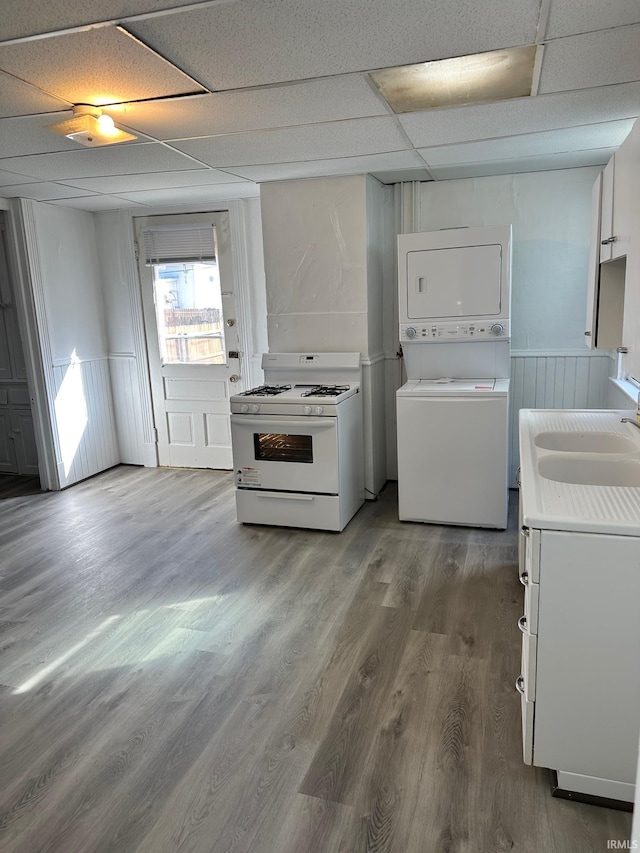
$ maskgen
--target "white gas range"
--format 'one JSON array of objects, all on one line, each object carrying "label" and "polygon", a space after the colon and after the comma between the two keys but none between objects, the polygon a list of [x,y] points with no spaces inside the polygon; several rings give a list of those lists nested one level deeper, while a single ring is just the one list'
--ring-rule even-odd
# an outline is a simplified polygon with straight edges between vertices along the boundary
[{"label": "white gas range", "polygon": [[231,401],[231,427],[238,521],[341,531],[364,501],[363,458],[363,421],[360,388],[360,353],[284,354],[268,353],[262,359],[266,385],[232,396]]}]

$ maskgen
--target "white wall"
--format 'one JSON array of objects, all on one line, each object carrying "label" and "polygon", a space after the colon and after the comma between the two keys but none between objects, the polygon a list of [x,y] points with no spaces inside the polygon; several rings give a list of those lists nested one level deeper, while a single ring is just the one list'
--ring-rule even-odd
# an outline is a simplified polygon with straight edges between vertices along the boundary
[{"label": "white wall", "polygon": [[16,216],[20,218],[26,273],[22,275],[21,287],[31,287],[37,325],[37,334],[53,433],[55,460],[59,486],[64,487],[114,465],[119,462],[108,361],[93,217],[90,213],[21,199],[15,206]]},{"label": "white wall", "polygon": [[383,309],[386,274],[395,236],[390,228],[393,218],[392,190],[367,175],[269,182],[261,186],[261,201],[267,300],[267,318],[269,349],[273,352],[361,352],[363,365],[362,380],[365,438],[365,486],[369,497],[378,493],[386,481],[385,363]]},{"label": "white wall", "polygon": [[366,180],[364,175],[267,183],[261,186],[261,205],[267,297],[267,318],[269,347],[272,352],[321,351],[357,351],[368,355],[366,207]]},{"label": "white wall", "polygon": [[513,224],[512,304],[512,347],[516,350],[548,350],[584,348],[587,272],[590,237],[591,189],[600,167],[573,169],[420,184],[419,221],[414,230],[425,231],[451,227]]}]

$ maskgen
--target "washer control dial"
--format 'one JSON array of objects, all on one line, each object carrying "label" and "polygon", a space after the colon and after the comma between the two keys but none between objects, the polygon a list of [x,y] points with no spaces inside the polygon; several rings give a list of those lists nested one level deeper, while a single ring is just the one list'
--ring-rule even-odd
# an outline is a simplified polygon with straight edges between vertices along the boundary
[{"label": "washer control dial", "polygon": [[417,330],[413,327],[408,327],[405,332],[407,339],[411,339],[415,338],[417,334]]},{"label": "washer control dial", "polygon": [[253,404],[251,407],[251,411],[254,413],[258,413],[260,410],[260,405],[256,404]]},{"label": "washer control dial", "polygon": [[303,408],[303,412],[306,416],[307,415],[311,414],[312,410],[312,407],[308,405],[304,405]]},{"label": "washer control dial", "polygon": [[504,325],[501,323],[494,323],[490,329],[491,333],[495,336],[501,336],[504,332]]}]

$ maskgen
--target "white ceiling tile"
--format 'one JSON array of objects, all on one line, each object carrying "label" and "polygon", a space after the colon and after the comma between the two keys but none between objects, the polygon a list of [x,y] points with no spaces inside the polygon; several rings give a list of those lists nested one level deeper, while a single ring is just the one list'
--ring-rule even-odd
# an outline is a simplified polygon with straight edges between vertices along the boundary
[{"label": "white ceiling tile", "polygon": [[255,197],[259,195],[259,187],[253,182],[240,182],[231,184],[191,187],[187,189],[181,188],[170,188],[138,192],[121,193],[120,196],[136,202],[151,205],[163,205],[190,204],[196,202],[212,202],[225,201],[234,199]]},{"label": "white ceiling tile", "polygon": [[605,3],[600,0],[580,0],[580,2],[560,2],[552,0],[550,10],[545,37],[549,39],[626,25],[640,22],[640,3],[636,0],[609,0]]},{"label": "white ceiling tile", "polygon": [[2,195],[6,198],[26,198],[44,201],[65,198],[89,196],[94,194],[84,190],[51,182],[34,182],[2,187]]},{"label": "white ceiling tile", "polygon": [[66,101],[51,96],[12,76],[0,71],[0,118],[12,116],[22,116],[50,112],[67,109],[69,105]]},{"label": "white ceiling tile", "polygon": [[390,153],[367,155],[336,159],[236,167],[235,173],[253,181],[271,181],[313,177],[322,177],[334,175],[354,175],[395,170],[413,170],[424,175],[425,181],[429,177],[423,162],[414,151],[398,151]]},{"label": "white ceiling tile", "polygon": [[244,0],[238,3],[227,3],[137,23],[129,28],[165,56],[214,90],[227,89],[358,71],[441,58],[534,42],[539,9],[539,0],[486,0],[482,4],[461,0],[404,0],[400,3],[387,0],[369,0],[366,4],[333,0]]},{"label": "white ceiling tile", "polygon": [[608,148],[577,152],[570,152],[530,157],[516,158],[488,163],[475,163],[451,166],[433,167],[431,171],[434,178],[438,181],[530,172],[547,171],[592,166],[601,166],[607,163],[616,149]]},{"label": "white ceiling tile", "polygon": [[95,192],[118,194],[139,191],[163,189],[218,184],[234,183],[242,180],[242,178],[219,170],[202,168],[197,170],[172,172],[168,171],[135,175],[124,175],[96,178],[74,179],[66,181],[68,185],[81,188]]},{"label": "white ceiling tile", "polygon": [[[49,126],[73,117],[72,110],[66,110],[62,112],[49,113],[33,116],[4,118],[0,119],[0,157],[9,157],[33,154],[48,153],[67,151],[78,151],[80,147],[79,143],[58,134],[48,129]],[[145,140],[142,138],[126,144],[136,144]]]},{"label": "white ceiling tile", "polygon": [[412,143],[417,147],[422,147],[497,137],[616,120],[640,115],[640,83],[629,83],[613,86],[504,101],[497,103],[426,111],[397,116]]},{"label": "white ceiling tile", "polygon": [[106,104],[145,98],[153,98],[197,91],[198,87],[194,82],[134,39],[114,27],[109,27],[62,35],[45,39],[10,45],[0,45],[0,68],[56,96],[72,103]]},{"label": "white ceiling tile", "polygon": [[539,89],[540,93],[564,91],[609,85],[640,80],[640,24],[564,38],[552,41],[545,46]]},{"label": "white ceiling tile", "polygon": [[0,13],[2,17],[2,39],[10,39],[77,26],[107,19],[120,20],[128,15],[145,13],[190,4],[194,0],[107,0],[82,0],[82,2],[69,2],[69,0],[31,0],[17,3],[13,0],[1,0],[0,5]]},{"label": "white ceiling tile", "polygon": [[37,179],[22,175],[15,172],[0,170],[0,187],[32,182],[36,182]]},{"label": "white ceiling tile", "polygon": [[234,134],[173,142],[173,146],[212,166],[222,167],[339,158],[407,149],[409,146],[392,117],[380,117],[246,133]]},{"label": "white ceiling tile", "polygon": [[508,159],[602,148],[614,148],[620,145],[630,131],[633,124],[632,119],[599,124],[481,141],[419,149],[420,154],[430,168],[437,166],[499,161]]},{"label": "white ceiling tile", "polygon": [[370,116],[388,115],[388,110],[361,75],[356,74],[250,90],[197,96],[175,100],[166,100],[124,105],[117,110],[128,126],[160,139],[185,138],[307,124]]},{"label": "white ceiling tile", "polygon": [[124,144],[95,148],[84,148],[71,152],[67,152],[0,159],[0,169],[15,170],[33,177],[48,180],[57,180],[114,175],[120,175],[166,171],[191,170],[197,169],[197,164],[191,159],[159,143],[145,143],[141,144]]},{"label": "white ceiling tile", "polygon": [[48,202],[53,204],[95,212],[104,210],[108,210],[129,208],[144,209],[144,206],[136,202],[120,197],[113,195],[91,195],[83,197],[64,199]]}]

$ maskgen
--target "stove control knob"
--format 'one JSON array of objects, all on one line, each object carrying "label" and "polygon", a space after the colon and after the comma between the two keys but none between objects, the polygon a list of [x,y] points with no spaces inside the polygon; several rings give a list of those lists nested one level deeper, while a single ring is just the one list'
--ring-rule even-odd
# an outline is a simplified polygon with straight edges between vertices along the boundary
[{"label": "stove control knob", "polygon": [[253,404],[251,407],[251,411],[254,413],[258,413],[260,410],[260,406],[256,404]]},{"label": "stove control knob", "polygon": [[241,412],[243,413],[247,413],[249,410],[249,405],[247,404],[242,404],[241,407]]},{"label": "stove control knob", "polygon": [[307,415],[311,414],[312,410],[311,406],[307,405],[304,405],[303,408],[303,414]]},{"label": "stove control knob", "polygon": [[323,407],[321,406],[316,406],[315,409],[315,414],[318,415],[322,415],[323,411]]},{"label": "stove control knob", "polygon": [[491,333],[495,336],[501,336],[504,332],[504,325],[501,323],[494,323],[490,329]]},{"label": "stove control knob", "polygon": [[411,339],[415,338],[417,334],[417,330],[413,327],[408,327],[405,332],[407,339]]}]

